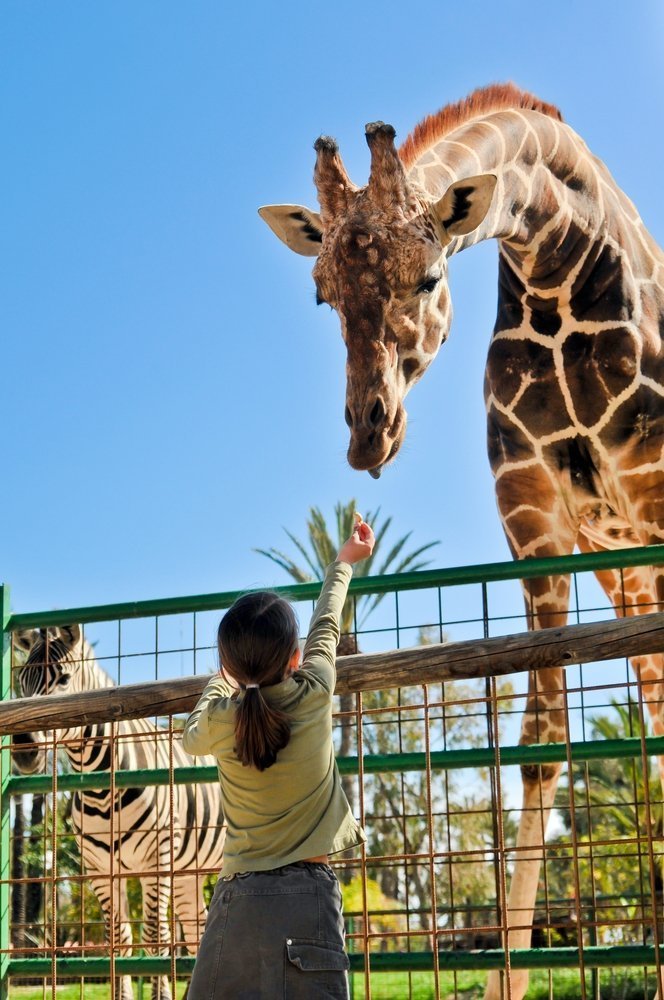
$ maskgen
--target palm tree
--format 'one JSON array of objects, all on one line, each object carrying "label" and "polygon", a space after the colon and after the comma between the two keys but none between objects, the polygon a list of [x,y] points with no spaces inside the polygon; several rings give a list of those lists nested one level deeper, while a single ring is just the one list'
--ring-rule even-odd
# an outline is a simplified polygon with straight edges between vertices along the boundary
[{"label": "palm tree", "polygon": [[[341,545],[352,533],[355,521],[356,501],[352,499],[346,503],[338,502],[334,507],[336,540],[332,537],[324,516],[318,507],[311,507],[307,521],[308,546],[285,528],[285,532],[302,557],[303,565],[298,564],[292,557],[276,548],[254,550],[273,561],[283,569],[299,584],[323,579],[326,567],[333,562]],[[381,518],[380,507],[374,512],[367,513],[365,519],[374,529],[375,545],[371,556],[354,567],[354,577],[362,577],[418,570],[428,565],[430,560],[422,561],[421,556],[440,542],[430,542],[404,555],[404,549],[413,532],[409,532],[393,543],[378,566],[377,556],[385,549],[384,539],[392,524],[392,517]],[[341,617],[341,637],[337,648],[340,656],[358,652],[356,634],[385,595],[379,594],[356,598],[349,596],[345,601]],[[353,695],[340,696],[341,726],[339,753],[343,756],[349,754],[351,743],[351,725],[350,716],[353,706]],[[346,794],[353,809],[355,796],[352,779],[345,777],[343,783]]]}]

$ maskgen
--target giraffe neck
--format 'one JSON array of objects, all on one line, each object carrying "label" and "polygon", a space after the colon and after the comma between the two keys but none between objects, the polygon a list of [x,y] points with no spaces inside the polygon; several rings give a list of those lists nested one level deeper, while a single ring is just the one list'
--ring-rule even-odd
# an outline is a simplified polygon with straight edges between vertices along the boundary
[{"label": "giraffe neck", "polygon": [[485,374],[489,454],[497,486],[500,511],[513,551],[520,556],[572,550],[578,530],[609,548],[613,541],[648,543],[658,536],[660,483],[662,464],[662,332],[664,328],[664,255],[649,235],[633,205],[569,126],[537,112],[520,109],[493,113],[458,127],[415,160],[408,178],[437,201],[452,181],[490,171],[498,177],[492,208],[477,231],[451,242],[449,255],[490,237],[499,241],[499,282],[498,311]]},{"label": "giraffe neck", "polygon": [[425,190],[428,197],[439,198],[452,181],[482,173],[496,173],[498,181],[493,207],[482,224],[471,234],[451,241],[448,256],[485,239],[497,238],[501,253],[530,293],[542,299],[571,297],[574,283],[583,277],[583,268],[592,247],[607,246],[629,257],[632,278],[659,284],[664,255],[649,235],[631,201],[620,190],[604,165],[591,154],[582,139],[567,125],[537,111],[514,109],[492,113],[456,128],[419,156],[409,172],[409,180]]}]

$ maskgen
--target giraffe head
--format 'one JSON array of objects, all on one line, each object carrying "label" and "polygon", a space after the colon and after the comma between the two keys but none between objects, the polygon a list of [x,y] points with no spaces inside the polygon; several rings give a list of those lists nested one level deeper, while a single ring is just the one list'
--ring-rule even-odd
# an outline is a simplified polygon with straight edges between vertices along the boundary
[{"label": "giraffe head", "polygon": [[366,137],[371,153],[370,178],[365,188],[356,188],[347,175],[334,140],[321,136],[314,145],[317,155],[314,177],[320,205],[320,213],[298,205],[265,206],[259,210],[263,219],[286,245],[299,254],[318,257],[313,271],[318,303],[326,302],[338,312],[347,352],[347,385],[345,417],[350,430],[349,464],[378,478],[384,465],[395,457],[407,431],[404,398],[414,383],[421,377],[449,333],[451,314],[446,261],[453,240],[474,230],[487,214],[496,181],[494,174],[471,177],[452,183],[441,198],[433,199],[409,181],[394,143],[395,130],[381,122],[366,125]]}]

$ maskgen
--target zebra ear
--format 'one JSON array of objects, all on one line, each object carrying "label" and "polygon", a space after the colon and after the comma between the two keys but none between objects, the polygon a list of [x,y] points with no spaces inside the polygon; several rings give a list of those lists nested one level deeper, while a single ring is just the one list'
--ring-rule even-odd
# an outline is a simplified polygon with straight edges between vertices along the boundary
[{"label": "zebra ear", "polygon": [[13,642],[14,648],[18,649],[25,653],[29,653],[36,641],[39,635],[39,631],[34,629],[26,629],[13,632]]},{"label": "zebra ear", "polygon": [[77,645],[81,637],[81,628],[79,624],[74,624],[63,626],[53,626],[48,628],[47,632],[49,641],[57,639],[61,641],[67,649],[71,649]]}]

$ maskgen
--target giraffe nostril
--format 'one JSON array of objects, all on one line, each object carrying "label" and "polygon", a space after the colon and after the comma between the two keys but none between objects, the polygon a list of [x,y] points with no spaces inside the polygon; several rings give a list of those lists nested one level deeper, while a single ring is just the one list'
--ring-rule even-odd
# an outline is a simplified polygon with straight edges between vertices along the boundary
[{"label": "giraffe nostril", "polygon": [[368,423],[371,428],[377,428],[383,420],[385,415],[385,411],[382,399],[378,397],[371,410],[368,417]]},{"label": "giraffe nostril", "polygon": [[353,427],[353,420],[351,411],[348,405],[346,405],[344,413],[345,422],[347,423],[348,427]]}]

